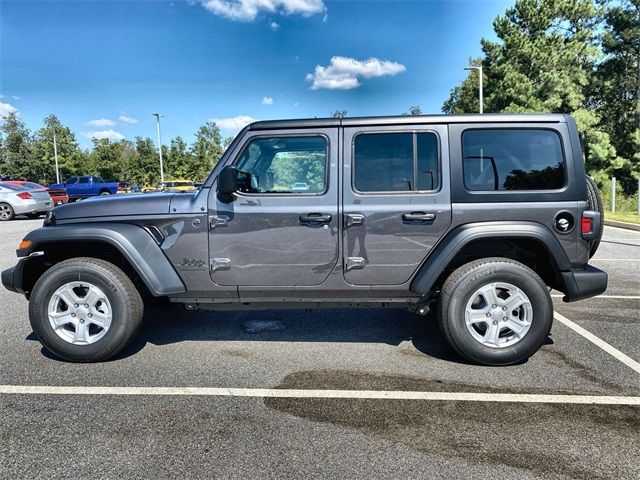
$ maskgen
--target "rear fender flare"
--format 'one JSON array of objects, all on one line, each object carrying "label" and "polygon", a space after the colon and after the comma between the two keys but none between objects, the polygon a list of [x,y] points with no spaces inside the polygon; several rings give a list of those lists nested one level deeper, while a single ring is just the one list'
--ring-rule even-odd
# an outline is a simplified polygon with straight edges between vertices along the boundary
[{"label": "rear fender flare", "polygon": [[[428,256],[414,277],[410,285],[410,290],[414,293],[422,295],[430,291],[438,277],[455,257],[466,245],[475,240],[489,238],[521,238],[535,240],[544,245],[549,252],[556,267],[561,271],[567,271],[571,269],[571,264],[559,241],[549,229],[541,224],[533,222],[480,222],[462,225],[454,229],[440,241]],[[496,256],[495,252],[490,256]]]}]

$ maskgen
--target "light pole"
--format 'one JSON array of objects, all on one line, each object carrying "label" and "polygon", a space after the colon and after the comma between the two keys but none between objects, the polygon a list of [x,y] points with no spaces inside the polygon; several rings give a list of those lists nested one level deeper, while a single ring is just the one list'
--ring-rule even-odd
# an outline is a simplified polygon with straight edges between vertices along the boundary
[{"label": "light pole", "polygon": [[54,156],[55,160],[56,178],[56,183],[60,184],[59,165],[58,161],[57,144],[56,134],[55,132],[55,128],[54,126],[53,135]]},{"label": "light pole", "polygon": [[473,70],[477,70],[478,71],[479,79],[479,113],[483,115],[483,68],[480,64],[480,66],[473,66],[467,67],[464,69],[469,71]]},{"label": "light pole", "polygon": [[160,117],[161,117],[165,116],[158,113],[153,113],[152,115],[156,117],[157,123],[158,146],[159,157],[160,161],[160,168],[161,182],[164,182],[163,162],[162,151],[161,135],[160,130]]}]

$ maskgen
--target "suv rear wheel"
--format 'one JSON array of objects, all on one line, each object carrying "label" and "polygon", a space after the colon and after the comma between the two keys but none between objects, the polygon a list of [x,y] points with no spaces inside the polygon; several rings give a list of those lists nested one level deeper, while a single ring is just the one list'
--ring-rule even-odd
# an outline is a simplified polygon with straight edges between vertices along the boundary
[{"label": "suv rear wheel", "polygon": [[488,258],[471,262],[455,270],[446,281],[441,290],[439,302],[438,315],[440,327],[449,344],[462,356],[475,362],[488,365],[507,365],[523,361],[535,353],[544,343],[551,329],[553,313],[553,303],[544,282],[533,270],[518,262],[504,258]]},{"label": "suv rear wheel", "polygon": [[36,283],[30,297],[29,312],[31,326],[43,345],[53,353],[67,360],[78,362],[91,362],[105,360],[115,355],[128,345],[135,336],[141,324],[143,312],[143,304],[140,295],[131,281],[121,270],[111,263],[97,259],[80,257],[64,261],[52,267],[43,274]]}]

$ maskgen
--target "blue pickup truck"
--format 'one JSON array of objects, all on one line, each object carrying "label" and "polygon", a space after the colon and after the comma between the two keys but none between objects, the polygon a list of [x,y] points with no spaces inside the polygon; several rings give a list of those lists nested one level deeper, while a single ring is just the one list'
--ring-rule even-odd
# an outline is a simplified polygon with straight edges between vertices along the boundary
[{"label": "blue pickup truck", "polygon": [[119,186],[119,182],[104,182],[102,178],[97,176],[71,176],[65,183],[49,185],[49,189],[61,188],[65,189],[69,197],[69,202],[94,196],[116,194]]}]

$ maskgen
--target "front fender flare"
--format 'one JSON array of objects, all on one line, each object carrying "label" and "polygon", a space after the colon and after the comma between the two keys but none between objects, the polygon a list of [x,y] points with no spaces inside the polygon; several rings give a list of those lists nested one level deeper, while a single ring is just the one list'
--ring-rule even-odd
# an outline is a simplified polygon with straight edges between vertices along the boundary
[{"label": "front fender flare", "polygon": [[524,238],[536,240],[545,246],[557,268],[561,271],[567,271],[571,270],[571,264],[559,241],[549,229],[541,224],[533,222],[479,222],[462,225],[454,229],[438,243],[425,260],[414,277],[410,285],[410,290],[414,293],[422,295],[429,292],[435,282],[442,272],[464,246],[477,239],[490,238]]},{"label": "front fender flare", "polygon": [[170,262],[154,239],[142,228],[136,225],[121,223],[101,223],[99,224],[75,224],[44,227],[29,232],[24,240],[31,241],[31,245],[26,249],[17,250],[18,257],[24,257],[41,250],[46,244],[64,242],[74,242],[93,241],[106,243],[116,248],[126,259],[154,296],[162,296],[186,292],[185,287],[181,279]]}]

